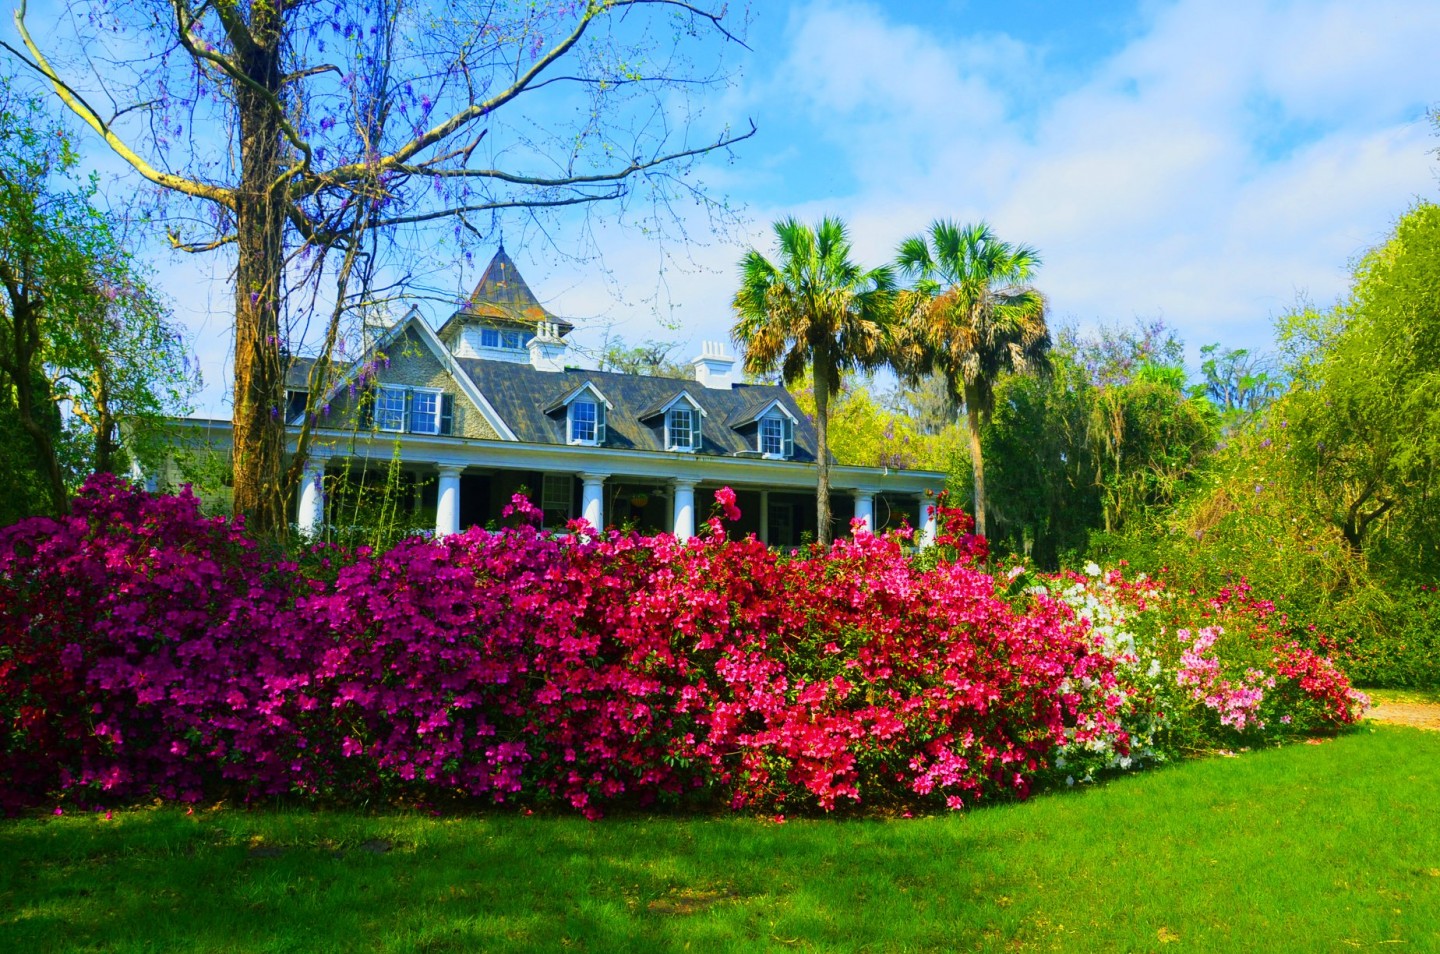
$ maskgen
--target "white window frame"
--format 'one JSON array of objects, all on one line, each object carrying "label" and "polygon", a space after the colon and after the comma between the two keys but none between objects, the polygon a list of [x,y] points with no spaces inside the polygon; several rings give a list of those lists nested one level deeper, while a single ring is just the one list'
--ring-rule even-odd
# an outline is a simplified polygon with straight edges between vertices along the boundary
[{"label": "white window frame", "polygon": [[[592,395],[577,398],[567,407],[567,421],[566,425],[568,442],[573,445],[596,446],[603,440],[604,428],[604,405]],[[588,438],[575,436],[577,425],[589,423],[592,435]],[[581,406],[590,408],[593,416],[589,422],[579,420],[577,412]]]},{"label": "white window frame", "polygon": [[[667,450],[682,453],[695,453],[703,442],[701,427],[701,411],[687,401],[681,400],[665,411],[665,445]],[[686,428],[679,428],[675,425],[679,414],[685,414],[690,422]],[[677,438],[682,432],[685,436],[688,446],[680,446]]]},{"label": "white window frame", "polygon": [[[757,450],[767,459],[787,459],[793,455],[793,424],[783,415],[771,413],[761,417],[757,431]],[[778,446],[778,450],[770,450],[767,446],[766,428],[771,426],[778,428],[777,432],[771,435]]]},{"label": "white window frame", "polygon": [[479,339],[480,347],[491,350],[510,351],[515,352],[524,351],[533,335],[523,330],[488,327],[482,327],[479,331]]},{"label": "white window frame", "polygon": [[[412,433],[431,435],[439,435],[443,408],[444,392],[440,388],[409,388],[410,393],[407,402],[408,431]],[[421,429],[414,408],[414,400],[416,395],[434,396],[434,408],[431,420],[432,429]]]},{"label": "white window frame", "polygon": [[[406,433],[409,422],[409,389],[403,386],[382,384],[377,387],[373,417],[377,430],[392,433]],[[386,408],[386,397],[398,394],[400,402],[398,426],[387,426],[388,414],[394,409]]]}]

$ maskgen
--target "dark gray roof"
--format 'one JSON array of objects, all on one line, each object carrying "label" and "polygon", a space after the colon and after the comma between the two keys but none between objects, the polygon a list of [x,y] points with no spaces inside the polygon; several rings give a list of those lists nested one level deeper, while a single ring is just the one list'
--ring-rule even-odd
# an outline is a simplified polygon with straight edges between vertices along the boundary
[{"label": "dark gray roof", "polygon": [[[308,390],[308,380],[310,372],[317,359],[313,357],[294,356],[290,358],[286,371],[285,390]],[[342,368],[337,366],[335,371],[340,372]]]},{"label": "dark gray roof", "polygon": [[739,431],[726,422],[743,419],[746,410],[752,413],[773,400],[779,400],[799,422],[794,426],[795,461],[814,462],[816,442],[813,426],[784,388],[777,385],[741,384],[726,390],[707,388],[693,380],[633,375],[577,369],[554,372],[540,372],[527,364],[460,358],[456,361],[522,442],[567,444],[564,410],[544,411],[588,381],[614,406],[607,412],[607,448],[663,451],[663,418],[641,421],[643,413],[676,397],[683,389],[707,412],[703,426],[701,455],[728,456],[756,450],[753,430]]},{"label": "dark gray roof", "polygon": [[[726,421],[727,426],[738,427],[754,422],[760,413],[775,399],[776,395],[766,388],[756,388],[747,402],[733,411]],[[804,415],[800,414],[793,401],[785,403],[786,408],[797,420],[804,419]],[[783,388],[773,388],[788,394]]]}]

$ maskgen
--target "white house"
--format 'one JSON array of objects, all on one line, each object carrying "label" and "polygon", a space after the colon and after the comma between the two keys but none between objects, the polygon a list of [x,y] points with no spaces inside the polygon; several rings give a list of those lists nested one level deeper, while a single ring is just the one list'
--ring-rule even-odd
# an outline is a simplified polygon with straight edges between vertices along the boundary
[{"label": "white house", "polygon": [[[314,448],[295,517],[301,530],[316,534],[332,515],[327,510],[349,474],[399,471],[413,492],[406,504],[426,516],[433,508],[435,532],[441,536],[496,519],[512,494],[524,489],[553,526],[580,515],[596,526],[625,523],[689,538],[708,512],[714,490],[727,485],[735,489],[742,516],[735,533],[754,533],[773,546],[794,545],[815,532],[816,441],[813,426],[782,386],[741,383],[734,359],[721,344],[707,343],[692,363],[693,377],[667,378],[585,370],[566,363],[570,323],[552,315],[538,302],[502,246],[465,305],[435,331],[416,310],[375,336],[322,401]],[[836,531],[845,531],[854,516],[876,529],[899,524],[902,515],[926,537],[934,534],[928,495],[944,487],[942,473],[833,465],[830,470]],[[290,369],[287,411],[292,424],[305,409],[309,360],[297,360]],[[228,447],[228,421],[188,421],[185,426],[216,447]]]}]

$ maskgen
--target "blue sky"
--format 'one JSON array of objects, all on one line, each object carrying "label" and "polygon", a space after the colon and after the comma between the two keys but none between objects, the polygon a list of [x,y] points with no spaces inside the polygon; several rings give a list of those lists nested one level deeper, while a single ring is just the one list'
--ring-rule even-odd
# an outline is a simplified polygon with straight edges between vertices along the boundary
[{"label": "blue sky", "polygon": [[[1440,6],[1431,2],[1284,2],[1201,0],[1115,4],[961,2],[882,4],[852,0],[814,0],[761,8],[750,33],[756,51],[726,108],[755,118],[761,131],[723,181],[752,217],[751,242],[768,249],[768,223],[781,216],[836,214],[849,221],[860,259],[873,264],[890,258],[898,241],[938,216],[988,220],[1003,238],[1036,245],[1046,261],[1036,282],[1050,296],[1056,321],[1090,325],[1159,317],[1177,329],[1194,353],[1202,343],[1267,348],[1273,319],[1304,297],[1324,304],[1343,291],[1352,258],[1377,241],[1416,198],[1437,199],[1436,137],[1425,110],[1440,101],[1440,63],[1431,42],[1440,32]],[[698,270],[668,274],[669,304],[691,343],[725,334],[738,248],[725,246],[697,251]],[[632,242],[607,257],[622,287],[654,287],[655,260]],[[557,292],[556,309],[579,315],[605,314],[597,282],[582,280]],[[648,334],[655,320],[635,303],[608,312],[632,338]]]},{"label": "blue sky", "polygon": [[[1208,342],[1266,348],[1273,318],[1304,297],[1326,304],[1344,289],[1349,261],[1383,237],[1397,216],[1419,198],[1437,200],[1437,139],[1425,109],[1440,102],[1440,5],[1431,0],[1148,0],[1138,3],[947,0],[880,4],[861,0],[768,1],[754,5],[742,75],[729,93],[713,100],[707,119],[756,120],[760,133],[706,173],[712,184],[744,209],[747,222],[729,241],[715,241],[698,221],[693,230],[707,241],[668,262],[658,244],[637,233],[606,230],[604,263],[557,262],[506,243],[537,292],[557,314],[577,318],[579,342],[595,345],[607,328],[632,340],[656,336],[682,340],[687,358],[706,339],[727,338],[737,262],[748,243],[769,251],[769,223],[782,216],[839,215],[850,224],[859,260],[872,265],[890,259],[899,240],[939,217],[988,220],[1002,238],[1037,246],[1045,260],[1036,282],[1050,298],[1055,321],[1089,325],[1163,317],[1195,349]],[[220,413],[228,372],[228,299],[223,266],[187,261],[165,264],[162,271],[180,317],[192,328],[209,383],[200,409]],[[488,255],[477,252],[475,263],[441,279],[459,288],[473,284]]]}]

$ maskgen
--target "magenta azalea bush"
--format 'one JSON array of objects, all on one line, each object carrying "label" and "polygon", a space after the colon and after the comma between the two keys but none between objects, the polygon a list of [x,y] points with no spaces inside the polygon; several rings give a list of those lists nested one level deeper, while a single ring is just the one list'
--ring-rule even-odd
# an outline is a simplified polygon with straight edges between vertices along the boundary
[{"label": "magenta azalea bush", "polygon": [[[753,539],[728,541],[718,516],[692,541],[595,530],[577,521],[565,535],[542,533],[527,500],[515,499],[516,528],[406,541],[384,553],[317,547],[295,559],[260,548],[225,518],[203,518],[193,496],[153,497],[103,475],[92,479],[65,520],[33,519],[0,532],[0,807],[13,810],[59,794],[92,803],[159,798],[304,796],[331,800],[464,798],[503,803],[560,804],[595,818],[609,806],[686,802],[768,812],[858,804],[960,807],[982,797],[1023,796],[1065,747],[1098,747],[1130,757],[1134,706],[1125,659],[1107,650],[1089,621],[1059,598],[1038,593],[1015,605],[975,563],[984,541],[966,540],[963,514],[944,513],[952,558],[913,560],[900,536],[860,534],[823,549],[777,555]],[[1297,654],[1278,675],[1323,697],[1335,673]],[[736,504],[721,491],[717,505],[732,520]]]}]

